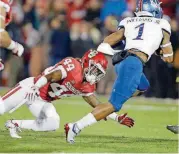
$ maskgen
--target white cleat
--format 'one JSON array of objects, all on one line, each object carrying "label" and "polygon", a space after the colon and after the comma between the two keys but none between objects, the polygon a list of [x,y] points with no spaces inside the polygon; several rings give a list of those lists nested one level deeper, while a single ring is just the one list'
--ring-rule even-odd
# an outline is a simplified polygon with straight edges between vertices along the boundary
[{"label": "white cleat", "polygon": [[13,138],[23,138],[17,134],[19,133],[17,132],[21,132],[21,130],[17,123],[13,123],[13,121],[12,120],[8,120],[5,124],[5,126],[9,131],[10,132],[10,136]]},{"label": "white cleat", "polygon": [[76,128],[76,124],[68,123],[70,124],[66,124],[64,127],[66,136],[66,141],[71,144],[74,144],[75,142],[74,138],[78,135],[80,131],[78,129],[78,134]]}]

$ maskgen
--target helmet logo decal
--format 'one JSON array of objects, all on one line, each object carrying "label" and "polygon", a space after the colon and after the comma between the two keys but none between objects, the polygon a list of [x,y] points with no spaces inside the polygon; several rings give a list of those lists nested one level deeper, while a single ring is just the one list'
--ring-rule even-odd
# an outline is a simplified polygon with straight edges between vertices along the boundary
[{"label": "helmet logo decal", "polygon": [[89,58],[92,58],[98,54],[98,51],[95,50],[91,50],[91,51],[88,55]]}]

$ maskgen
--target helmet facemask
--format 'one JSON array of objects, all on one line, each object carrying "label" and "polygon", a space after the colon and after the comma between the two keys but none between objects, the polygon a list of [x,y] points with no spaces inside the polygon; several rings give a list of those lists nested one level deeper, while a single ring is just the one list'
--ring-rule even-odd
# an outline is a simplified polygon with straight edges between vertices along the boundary
[{"label": "helmet facemask", "polygon": [[86,81],[90,83],[91,85],[96,83],[100,81],[105,75],[106,73],[104,69],[103,68],[100,63],[95,63],[93,60],[89,60],[89,66],[85,73],[85,75]]}]

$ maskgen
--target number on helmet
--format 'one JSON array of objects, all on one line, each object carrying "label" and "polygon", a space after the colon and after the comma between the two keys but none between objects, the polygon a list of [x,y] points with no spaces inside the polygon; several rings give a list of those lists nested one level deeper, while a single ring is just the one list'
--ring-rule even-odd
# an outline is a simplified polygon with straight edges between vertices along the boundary
[{"label": "number on helmet", "polygon": [[98,54],[98,51],[95,50],[91,50],[91,51],[88,55],[89,58],[92,58]]}]

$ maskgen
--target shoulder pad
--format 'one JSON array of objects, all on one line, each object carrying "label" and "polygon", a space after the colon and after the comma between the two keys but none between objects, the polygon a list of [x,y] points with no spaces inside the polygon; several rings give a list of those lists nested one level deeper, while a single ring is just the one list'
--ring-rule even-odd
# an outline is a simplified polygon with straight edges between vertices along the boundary
[{"label": "shoulder pad", "polygon": [[120,28],[125,28],[126,23],[129,18],[130,20],[130,17],[128,17],[126,18],[121,21],[120,22],[118,26],[118,30],[122,29]]}]

